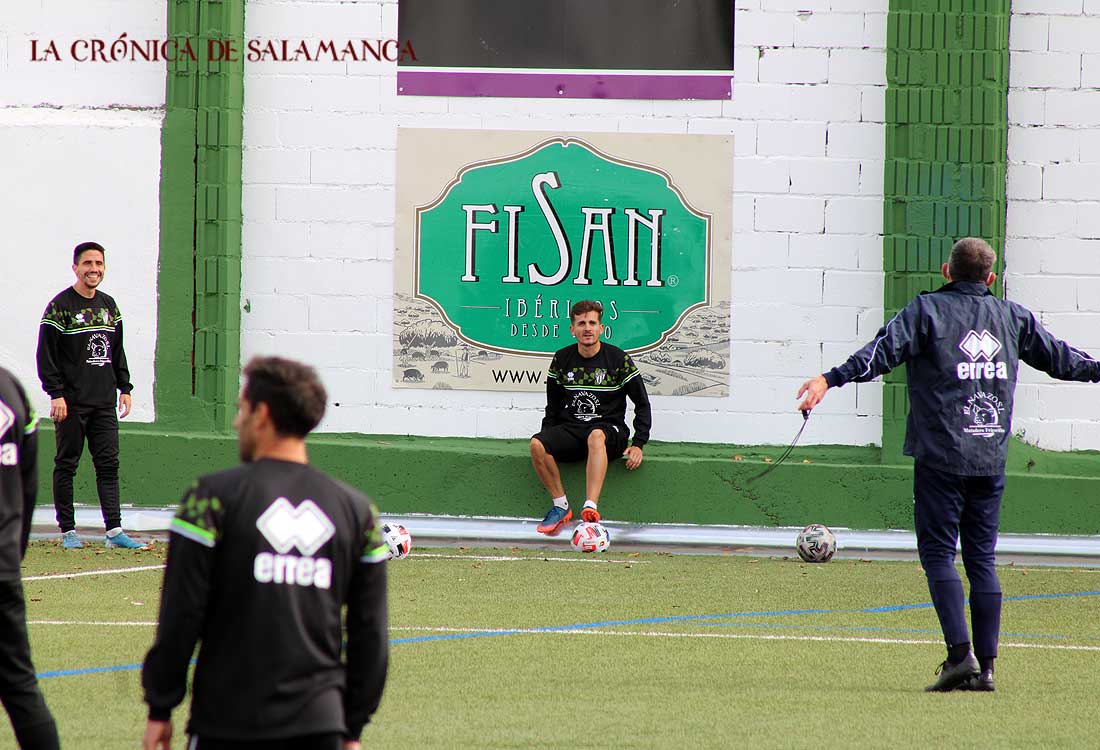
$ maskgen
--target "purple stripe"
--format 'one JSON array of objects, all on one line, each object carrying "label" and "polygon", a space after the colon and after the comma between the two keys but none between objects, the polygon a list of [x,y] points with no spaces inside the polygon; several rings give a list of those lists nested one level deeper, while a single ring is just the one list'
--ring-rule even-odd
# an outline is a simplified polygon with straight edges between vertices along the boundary
[{"label": "purple stripe", "polygon": [[399,69],[397,75],[398,94],[424,96],[471,96],[618,99],[680,99],[727,100],[731,98],[732,71],[703,75],[666,75],[587,73],[529,73],[511,72],[489,73],[422,71]]}]

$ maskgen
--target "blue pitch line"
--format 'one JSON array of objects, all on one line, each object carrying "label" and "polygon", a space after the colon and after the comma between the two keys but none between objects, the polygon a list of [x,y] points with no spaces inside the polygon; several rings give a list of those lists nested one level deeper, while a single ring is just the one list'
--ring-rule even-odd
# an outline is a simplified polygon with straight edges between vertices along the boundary
[{"label": "blue pitch line", "polygon": [[1041,599],[1066,598],[1090,596],[1100,596],[1100,591],[1085,591],[1087,592],[1064,593],[1041,594],[1027,595],[1021,595],[1009,597],[1005,597],[1002,601],[1021,601]]},{"label": "blue pitch line", "polygon": [[[904,628],[892,628],[876,626],[841,626],[819,625],[804,625],[769,623],[711,623],[703,624],[702,627],[717,628],[726,628],[781,629],[811,631],[873,632],[880,633],[943,635],[940,630],[932,629]],[[1003,632],[999,634],[1003,638],[1022,638],[1068,640],[1069,636],[1052,634],[1012,633]],[[1082,640],[1098,640],[1097,638],[1081,637]]]},{"label": "blue pitch line", "polygon": [[[1079,597],[1100,596],[1100,591],[1087,591],[1085,592],[1061,593],[1022,595],[1003,597],[1002,602],[1035,600]],[[933,608],[932,602],[914,604],[894,605],[853,610],[840,610],[841,612],[845,611],[863,613],[880,613],[907,610]]]},{"label": "blue pitch line", "polygon": [[141,668],[142,664],[131,664],[127,665],[121,665],[64,670],[58,670],[36,674],[37,679],[42,679],[54,677],[73,676],[101,673],[128,671],[133,671]]},{"label": "blue pitch line", "polygon": [[[102,667],[95,667],[66,670],[57,670],[46,672],[36,674],[36,678],[41,679],[53,677],[74,676],[103,673],[126,671],[136,671],[142,668],[143,664],[129,664],[127,665],[118,665]],[[193,658],[188,664],[193,665],[197,662]]]},{"label": "blue pitch line", "polygon": [[[493,631],[486,630],[461,633],[437,634],[390,640],[390,645],[398,645],[547,632],[557,632],[636,625],[746,618],[816,614],[857,613],[880,613],[927,608],[934,606],[930,603],[893,605],[852,610],[806,609],[695,615],[679,615],[581,623],[567,625]],[[38,679],[122,671],[133,671],[141,668],[142,664],[131,664],[46,672],[37,674]],[[1024,595],[1004,597],[1003,601],[1019,601],[1092,596],[1100,596],[1100,591]],[[1040,636],[1006,635],[1010,637],[1044,637]],[[781,627],[776,624],[761,627]]]},{"label": "blue pitch line", "polygon": [[[395,645],[454,640],[483,637],[515,635],[525,633],[554,632],[677,622],[695,622],[736,618],[844,613],[880,613],[907,610],[931,608],[933,603],[927,603],[896,605],[850,610],[808,609],[761,612],[746,612],[700,615],[685,615],[641,618],[626,620],[601,621],[558,626],[547,626],[525,629],[438,634],[392,640],[390,644]],[[1026,595],[1003,598],[1003,601],[1018,601],[1038,599],[1067,598],[1081,596],[1100,596],[1099,592],[1088,592]]]},{"label": "blue pitch line", "polygon": [[391,645],[465,639],[467,638],[527,634],[545,632],[560,632],[622,626],[734,618],[739,617],[756,617],[828,613],[832,610],[814,609],[766,612],[752,612],[698,615],[685,615],[654,617],[623,620],[602,621],[555,626],[544,626],[532,628],[494,631],[479,631],[429,635],[392,640]]}]

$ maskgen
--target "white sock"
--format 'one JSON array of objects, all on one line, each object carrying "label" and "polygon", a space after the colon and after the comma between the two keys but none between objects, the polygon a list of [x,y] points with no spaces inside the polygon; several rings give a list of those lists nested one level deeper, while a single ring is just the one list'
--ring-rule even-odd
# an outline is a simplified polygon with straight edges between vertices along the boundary
[{"label": "white sock", "polygon": [[583,508],[597,510],[597,502],[592,500],[586,500],[584,504]]},{"label": "white sock", "polygon": [[109,538],[113,538],[117,536],[122,533],[123,533],[123,529],[120,527],[116,527],[111,529],[106,532],[106,536]]},{"label": "white sock", "polygon": [[552,500],[554,506],[564,509],[562,510],[569,510],[569,505],[568,500],[566,495],[561,496]]}]

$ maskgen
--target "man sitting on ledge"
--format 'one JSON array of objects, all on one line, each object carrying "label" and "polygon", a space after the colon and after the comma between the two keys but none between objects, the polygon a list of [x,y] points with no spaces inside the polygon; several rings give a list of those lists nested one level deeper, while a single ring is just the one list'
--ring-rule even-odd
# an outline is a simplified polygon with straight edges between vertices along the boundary
[{"label": "man sitting on ledge", "polygon": [[[626,457],[626,468],[634,471],[643,461],[643,447],[649,438],[651,423],[650,403],[640,372],[630,356],[620,349],[603,341],[602,303],[583,299],[570,309],[570,332],[578,342],[556,352],[547,373],[547,404],[540,432],[531,438],[530,451],[536,473],[550,495],[553,505],[537,528],[540,533],[554,536],[573,517],[559,472],[558,463],[586,459],[586,499],[580,516],[587,522],[597,522],[601,519],[597,507],[610,458]],[[627,448],[629,434],[625,421],[627,396],[634,403],[634,442]]]}]

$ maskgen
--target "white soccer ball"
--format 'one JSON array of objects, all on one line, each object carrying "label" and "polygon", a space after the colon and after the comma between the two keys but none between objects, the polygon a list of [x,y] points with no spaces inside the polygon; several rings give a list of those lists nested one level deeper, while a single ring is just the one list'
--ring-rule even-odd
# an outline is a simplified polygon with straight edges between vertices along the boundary
[{"label": "white soccer ball", "polygon": [[812,524],[805,527],[799,534],[797,538],[796,547],[799,555],[802,560],[813,563],[821,563],[828,562],[833,556],[836,550],[836,539],[834,534],[827,526],[820,524]]},{"label": "white soccer ball", "polygon": [[610,545],[610,535],[604,526],[599,523],[582,522],[575,527],[570,541],[575,550],[586,553],[606,551]]},{"label": "white soccer ball", "polygon": [[400,524],[392,523],[384,523],[381,528],[383,538],[389,550],[390,558],[397,560],[406,558],[411,550],[412,541],[411,536],[406,528]]}]

